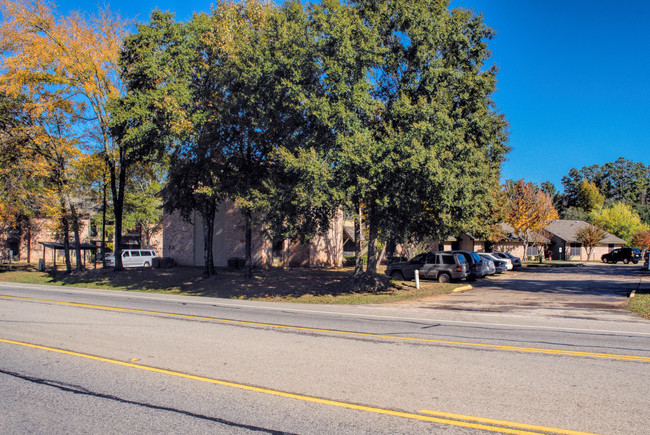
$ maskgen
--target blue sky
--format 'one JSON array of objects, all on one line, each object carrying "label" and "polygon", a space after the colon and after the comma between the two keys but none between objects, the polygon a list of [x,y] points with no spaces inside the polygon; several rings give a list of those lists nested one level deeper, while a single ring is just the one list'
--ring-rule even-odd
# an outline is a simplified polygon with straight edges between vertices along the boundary
[{"label": "blue sky", "polygon": [[[649,38],[650,0],[591,1],[579,0],[452,0],[451,6],[468,8],[484,15],[485,22],[498,32],[491,42],[492,62],[499,67],[498,88],[495,99],[499,111],[505,114],[510,124],[510,145],[513,149],[502,168],[503,179],[522,179],[538,183],[549,180],[561,191],[561,179],[570,169],[613,161],[620,157],[650,165],[650,45]],[[194,11],[209,11],[211,0],[174,1],[170,0],[115,0],[109,3],[110,8],[125,17],[147,22],[150,11],[156,8],[174,11],[179,19],[188,19]],[[92,3],[66,0],[57,2],[62,11],[73,9],[95,9]]]}]

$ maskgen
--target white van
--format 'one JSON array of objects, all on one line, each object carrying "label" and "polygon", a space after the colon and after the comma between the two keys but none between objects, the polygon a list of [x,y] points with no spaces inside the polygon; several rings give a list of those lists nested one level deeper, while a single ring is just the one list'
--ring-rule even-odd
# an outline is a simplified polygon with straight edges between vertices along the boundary
[{"label": "white van", "polygon": [[[154,250],[150,249],[126,249],[122,251],[122,263],[124,267],[151,267],[153,263],[153,259],[156,255]],[[114,254],[107,254],[106,259],[106,265],[112,267],[115,265]]]}]

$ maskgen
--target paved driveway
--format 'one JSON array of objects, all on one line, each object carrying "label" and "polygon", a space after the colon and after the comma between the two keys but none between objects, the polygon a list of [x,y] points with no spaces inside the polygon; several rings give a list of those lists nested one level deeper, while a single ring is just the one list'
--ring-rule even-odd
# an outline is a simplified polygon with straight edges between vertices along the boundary
[{"label": "paved driveway", "polygon": [[593,263],[577,267],[565,267],[531,266],[493,276],[473,282],[471,290],[423,302],[421,307],[450,310],[510,313],[566,317],[593,318],[624,316],[633,316],[622,309],[627,305],[629,293],[638,287],[647,288],[650,284],[650,274],[643,271],[640,265],[606,264]]}]

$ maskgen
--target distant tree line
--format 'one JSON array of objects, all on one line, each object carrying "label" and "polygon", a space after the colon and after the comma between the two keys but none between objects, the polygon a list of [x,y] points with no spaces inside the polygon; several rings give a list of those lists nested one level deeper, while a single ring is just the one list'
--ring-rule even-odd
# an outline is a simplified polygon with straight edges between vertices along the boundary
[{"label": "distant tree line", "polygon": [[559,193],[551,182],[542,183],[541,187],[552,199],[554,205],[563,219],[578,219],[587,221],[642,248],[649,248],[648,244],[642,241],[650,229],[650,167],[638,162],[634,162],[621,157],[614,162],[609,162],[602,165],[593,165],[577,169],[573,168],[561,181],[565,192]]}]

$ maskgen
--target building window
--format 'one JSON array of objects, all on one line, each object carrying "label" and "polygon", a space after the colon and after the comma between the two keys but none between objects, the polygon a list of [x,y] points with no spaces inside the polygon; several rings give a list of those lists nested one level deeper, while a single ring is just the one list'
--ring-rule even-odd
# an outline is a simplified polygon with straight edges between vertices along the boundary
[{"label": "building window", "polygon": [[571,251],[570,255],[573,256],[580,256],[581,254],[581,244],[575,243],[571,243]]}]

